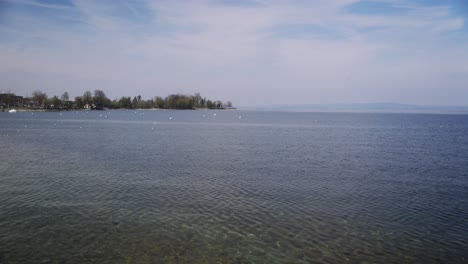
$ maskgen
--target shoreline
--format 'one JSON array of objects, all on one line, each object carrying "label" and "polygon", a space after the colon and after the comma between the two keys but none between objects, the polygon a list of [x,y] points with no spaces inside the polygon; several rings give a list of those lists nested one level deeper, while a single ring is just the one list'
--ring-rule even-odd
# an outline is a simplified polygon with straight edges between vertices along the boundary
[{"label": "shoreline", "polygon": [[120,110],[124,111],[139,110],[139,111],[144,110],[156,111],[177,110],[184,110],[182,111],[191,110],[237,110],[237,108],[205,108],[183,109],[177,109],[155,108],[144,108],[128,109],[124,108],[110,109],[40,109],[20,108],[3,108],[1,112],[7,113],[11,110],[15,110],[18,112],[57,112],[78,111],[101,111]]}]

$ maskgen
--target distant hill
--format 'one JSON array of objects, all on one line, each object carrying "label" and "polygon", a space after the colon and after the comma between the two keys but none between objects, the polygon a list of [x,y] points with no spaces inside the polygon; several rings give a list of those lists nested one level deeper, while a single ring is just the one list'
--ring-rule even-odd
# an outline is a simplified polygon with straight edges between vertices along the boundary
[{"label": "distant hill", "polygon": [[256,110],[287,111],[322,112],[358,112],[391,113],[445,113],[464,114],[468,114],[468,106],[441,106],[419,105],[392,103],[367,103],[345,104],[309,104],[287,105],[276,105],[257,107],[242,107],[242,109],[251,110]]}]

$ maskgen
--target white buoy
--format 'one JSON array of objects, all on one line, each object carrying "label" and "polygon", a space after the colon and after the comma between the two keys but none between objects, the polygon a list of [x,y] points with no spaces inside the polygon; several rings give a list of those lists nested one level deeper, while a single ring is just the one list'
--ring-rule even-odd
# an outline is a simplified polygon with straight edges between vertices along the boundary
[{"label": "white buoy", "polygon": [[172,120],[172,116],[168,118],[170,119],[168,120]]}]

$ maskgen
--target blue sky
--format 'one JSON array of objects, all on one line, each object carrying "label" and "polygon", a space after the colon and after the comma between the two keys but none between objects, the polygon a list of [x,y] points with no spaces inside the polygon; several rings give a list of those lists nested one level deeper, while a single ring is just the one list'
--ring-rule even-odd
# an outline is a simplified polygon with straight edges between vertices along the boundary
[{"label": "blue sky", "polygon": [[387,102],[438,105],[468,105],[468,30],[465,22],[468,17],[468,2],[463,0],[365,0],[303,0],[283,1],[253,0],[161,1],[139,0],[105,1],[70,0],[0,0],[0,91],[9,90],[21,95],[30,95],[36,88],[53,95],[67,91],[74,97],[86,90],[102,89],[112,98],[128,95],[141,95],[146,98],[173,93],[201,93],[207,97],[232,101],[239,106],[286,104],[319,104]]}]

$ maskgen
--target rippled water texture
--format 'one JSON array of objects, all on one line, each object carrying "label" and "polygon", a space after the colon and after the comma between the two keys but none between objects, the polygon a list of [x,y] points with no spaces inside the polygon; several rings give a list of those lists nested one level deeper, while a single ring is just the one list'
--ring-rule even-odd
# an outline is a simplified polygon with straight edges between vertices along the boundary
[{"label": "rippled water texture", "polygon": [[56,113],[0,113],[0,263],[347,263],[468,263],[468,115],[297,113],[223,111],[81,111]]}]

